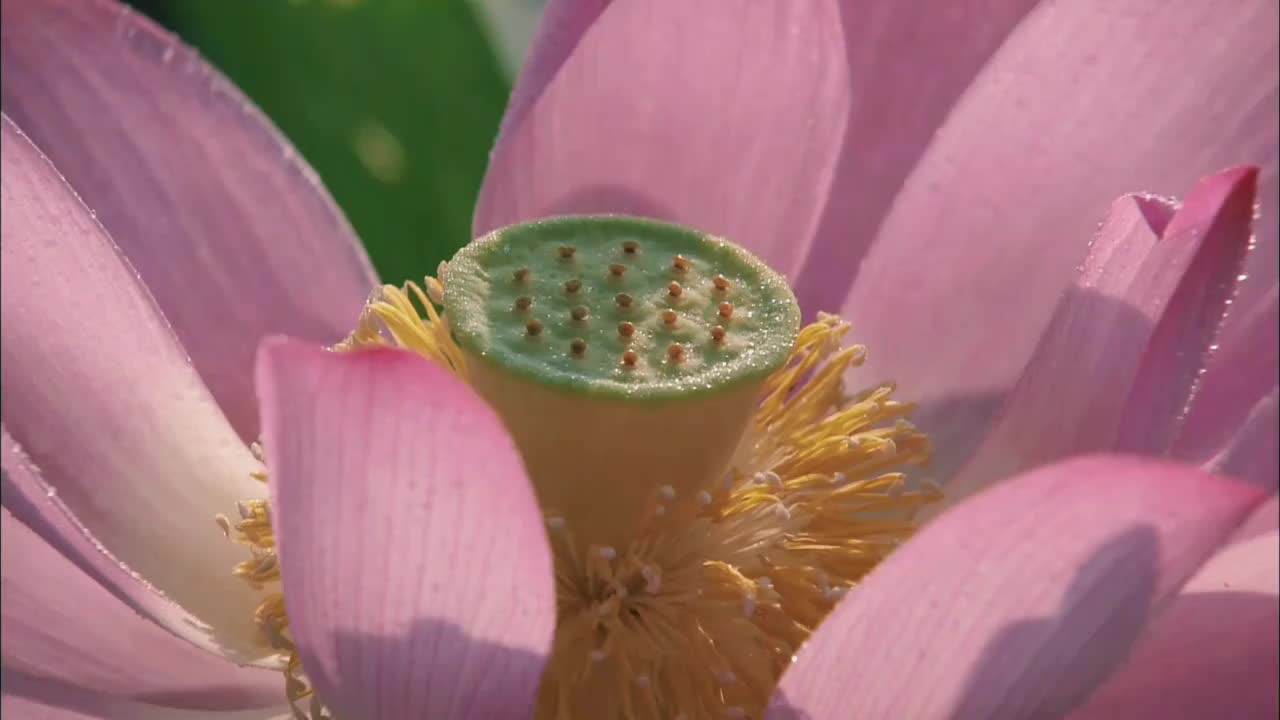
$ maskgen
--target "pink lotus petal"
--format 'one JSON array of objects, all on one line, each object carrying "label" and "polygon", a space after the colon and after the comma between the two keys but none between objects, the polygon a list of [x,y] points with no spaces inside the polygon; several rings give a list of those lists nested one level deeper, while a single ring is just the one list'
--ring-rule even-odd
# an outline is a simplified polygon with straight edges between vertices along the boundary
[{"label": "pink lotus petal", "polygon": [[1256,537],[1267,534],[1274,530],[1280,529],[1280,496],[1273,495],[1268,501],[1259,506],[1240,527],[1232,539],[1232,543],[1238,543]]},{"label": "pink lotus petal", "polygon": [[[1269,461],[1273,467],[1277,454],[1274,418],[1269,431],[1255,427],[1270,404],[1273,417],[1277,382],[1277,368],[1280,364],[1280,303],[1277,288],[1274,284],[1267,298],[1257,303],[1237,326],[1240,332],[1224,338],[1218,351],[1211,359],[1192,399],[1190,410],[1180,431],[1172,453],[1177,457],[1198,463],[1219,462],[1225,459],[1224,450],[1233,449],[1232,456],[1242,461],[1246,457],[1240,453],[1252,453],[1257,469],[1250,477],[1261,484],[1276,483],[1276,472],[1265,469]],[[1264,442],[1250,445],[1244,441],[1251,432]],[[1237,462],[1232,474],[1242,474],[1248,472]]]},{"label": "pink lotus petal", "polygon": [[6,668],[0,675],[0,715],[17,720],[294,720],[294,716],[286,706],[238,711],[205,711],[183,710],[122,700],[89,692],[52,681],[36,678]]},{"label": "pink lotus petal", "polygon": [[[178,605],[112,555],[81,524],[10,435],[3,430],[0,445],[3,473],[0,477],[4,510],[12,515],[43,549],[32,552],[54,552],[56,560],[47,561],[47,572],[83,573],[83,578],[42,585],[40,590],[52,590],[61,598],[73,598],[78,606],[97,601],[110,607],[129,608],[129,621],[120,623],[126,629],[141,622],[151,630],[135,630],[133,634],[160,633],[178,648],[168,652],[177,668],[198,667],[189,674],[222,687],[223,701],[260,704],[261,697],[279,698],[279,673],[236,668],[216,653],[222,651],[203,622]],[[77,594],[63,588],[82,581],[94,587]],[[6,600],[5,613],[14,606]],[[15,590],[22,578],[14,578]],[[7,635],[5,648],[14,635]],[[6,562],[5,571],[8,575],[11,566]],[[166,635],[158,628],[163,628],[173,635]]]},{"label": "pink lotus petal", "polygon": [[834,610],[783,677],[774,718],[788,718],[797,710],[814,717],[998,719],[1003,718],[1059,717],[1086,696],[1125,656],[1145,625],[1263,497],[1258,489],[1183,466],[1119,457],[1089,457],[1039,469],[978,495],[943,514],[877,569]]},{"label": "pink lotus petal", "polygon": [[113,0],[5,0],[3,7],[3,109],[46,152],[123,249],[163,309],[207,385],[245,441],[257,438],[257,420],[250,381],[257,342],[268,333],[285,332],[320,342],[333,342],[345,336],[376,280],[357,238],[311,169],[259,111],[228,82],[176,38]]},{"label": "pink lotus petal", "polygon": [[82,688],[118,697],[180,707],[229,710],[279,704],[282,696],[280,673],[265,670],[241,668],[216,655],[196,647],[142,617],[112,595],[6,510],[0,510],[2,533],[4,602],[2,607],[3,667],[57,680]]},{"label": "pink lotus petal", "polygon": [[[592,2],[581,12],[600,15],[580,36],[554,30],[562,23],[575,30],[586,24],[569,9],[555,16],[542,42],[577,42],[571,51],[535,47],[534,58],[550,58],[531,67],[529,73],[556,73],[544,81],[522,79],[514,110],[495,149],[473,223],[476,235],[510,223],[556,214],[615,212],[659,218],[721,234],[753,250],[781,272],[795,270],[825,206],[848,117],[850,83],[838,10],[832,2],[741,5],[719,14],[698,3],[621,0],[601,10]],[[542,86],[535,100],[529,86]]]},{"label": "pink lotus petal", "polygon": [[1275,640],[1280,633],[1280,533],[1274,532],[1224,549],[1203,567],[1146,633],[1129,660],[1072,719],[1077,720],[1126,720],[1130,718],[1221,718],[1270,720],[1280,714],[1280,647]]},{"label": "pink lotus petal", "polygon": [[[946,489],[952,501],[1026,469],[1074,455],[1116,448],[1127,412],[1153,425],[1166,424],[1179,412],[1165,398],[1190,392],[1189,374],[1202,364],[1248,245],[1256,172],[1248,169],[1223,172],[1202,180],[1176,215],[1171,204],[1154,198],[1128,196],[1117,201],[1093,241],[1075,284],[1064,294],[1027,368],[1006,401],[1001,416],[982,444]],[[1151,397],[1156,390],[1151,378],[1162,378],[1165,397]],[[1136,402],[1147,402],[1151,411],[1134,414]],[[1186,380],[1179,394],[1173,373]],[[1160,448],[1140,448],[1150,454],[1164,454]],[[1201,298],[1206,288],[1212,288],[1213,298]],[[1141,384],[1137,396],[1131,396],[1135,383]]]},{"label": "pink lotus petal", "polygon": [[494,413],[452,374],[410,353],[388,350],[334,354],[293,341],[275,340],[263,344],[257,371],[282,572],[292,631],[317,692],[340,716],[376,720],[422,717],[491,719],[528,716],[555,625],[555,605],[550,554],[537,505],[517,453]]},{"label": "pink lotus petal", "polygon": [[1164,275],[1177,281],[1171,296],[1164,287],[1154,287],[1146,301],[1167,301],[1147,348],[1119,428],[1117,448],[1130,452],[1163,455],[1172,450],[1174,439],[1188,411],[1192,393],[1211,353],[1210,347],[1228,308],[1251,239],[1257,186],[1257,170],[1249,167],[1221,172],[1200,182],[1166,228],[1161,245],[1199,247],[1189,264],[1170,261]]},{"label": "pink lotus petal", "polygon": [[245,558],[245,550],[224,538],[213,520],[216,513],[234,511],[236,500],[262,494],[265,488],[247,475],[258,466],[219,411],[143,287],[107,235],[33,145],[4,118],[0,156],[0,226],[0,323],[3,335],[0,381],[4,424],[80,522],[119,559],[212,628],[209,641],[246,659],[261,657],[251,614],[261,598],[229,570]]},{"label": "pink lotus petal", "polygon": [[[1278,133],[1275,117],[1280,59],[1274,33],[1280,8],[1273,0],[1241,0],[1227,12],[1209,3],[1122,0],[1107,3],[1041,3],[1006,40],[955,107],[906,182],[860,269],[843,311],[870,352],[861,374],[896,379],[905,397],[923,402],[917,422],[928,430],[945,424],[970,430],[939,449],[935,462],[940,476],[946,476],[975,445],[1021,373],[1085,253],[1085,244],[1111,200],[1134,190],[1180,194],[1205,174],[1243,162],[1261,166],[1259,239],[1276,243]],[[834,274],[846,272],[815,252],[807,264]],[[1275,262],[1257,271],[1275,279]],[[814,286],[829,285],[811,272]]]}]

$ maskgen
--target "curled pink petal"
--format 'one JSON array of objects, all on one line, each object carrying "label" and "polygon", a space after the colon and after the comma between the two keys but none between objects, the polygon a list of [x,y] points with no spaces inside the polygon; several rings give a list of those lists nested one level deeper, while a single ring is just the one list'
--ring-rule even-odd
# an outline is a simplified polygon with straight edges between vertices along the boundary
[{"label": "curled pink petal", "polygon": [[883,563],[833,611],[782,678],[772,718],[813,717],[1000,719],[1059,716],[1076,705],[1124,659],[1145,625],[1264,496],[1257,488],[1187,467],[1128,458],[1088,457],[1042,468],[997,486],[949,510]]},{"label": "curled pink petal", "polygon": [[134,612],[5,510],[0,510],[2,533],[4,602],[2,607],[3,667],[117,697],[178,707],[229,710],[280,704],[280,673],[259,669],[241,668],[223,658],[188,643]]},{"label": "curled pink petal", "polygon": [[1126,720],[1130,718],[1228,718],[1268,720],[1280,714],[1280,648],[1275,641],[1280,632],[1280,533],[1274,532],[1225,548],[1203,567],[1149,629],[1124,667],[1082,708],[1071,716],[1072,720]]},{"label": "curled pink petal", "polygon": [[154,303],[108,235],[28,139],[5,118],[0,121],[0,204],[0,333],[0,392],[4,425],[76,518],[118,558],[202,622],[208,642],[247,661],[263,656],[252,618],[260,596],[230,572],[245,556],[244,549],[226,540],[215,523],[215,514],[234,511],[236,500],[262,494],[263,486],[248,475],[258,467],[190,365]]},{"label": "curled pink petal", "polygon": [[1171,259],[1162,274],[1177,281],[1171,294],[1157,284],[1142,302],[1167,302],[1150,337],[1118,431],[1116,447],[1124,451],[1163,455],[1169,453],[1190,405],[1192,395],[1211,353],[1211,345],[1229,305],[1252,236],[1258,176],[1257,168],[1238,168],[1207,177],[1192,190],[1164,233],[1161,246],[1200,248],[1184,262]]},{"label": "curled pink petal", "polygon": [[45,151],[119,244],[150,289],[212,392],[246,442],[258,438],[251,379],[255,346],[268,333],[285,332],[320,342],[335,342],[347,334],[376,278],[352,229],[311,170],[267,119],[236,89],[181,42],[144,17],[112,0],[6,0],[2,8],[3,109]]},{"label": "curled pink petal", "polygon": [[[959,426],[970,429],[939,450],[937,470],[944,477],[975,447],[1029,360],[1064,288],[1071,282],[1098,221],[1114,198],[1135,190],[1170,195],[1183,193],[1205,174],[1243,163],[1259,165],[1260,242],[1276,242],[1278,133],[1274,110],[1280,73],[1274,32],[1280,9],[1272,0],[1242,0],[1227,12],[1203,3],[1170,3],[1159,0],[1122,0],[1105,4],[1041,2],[1012,32],[955,106],[903,186],[862,263],[842,312],[870,353],[861,373],[895,379],[906,394],[923,404],[917,418],[922,427]],[[807,262],[832,274],[846,271],[815,254]]]},{"label": "curled pink petal", "polygon": [[[1192,376],[1202,367],[1249,243],[1256,170],[1244,169],[1221,172],[1201,181],[1176,213],[1171,203],[1150,197],[1126,196],[1116,202],[1093,241],[1075,284],[1064,294],[1026,369],[1007,399],[997,423],[947,489],[950,499],[961,497],[1020,471],[1076,454],[1104,451],[1125,443],[1134,421],[1169,426],[1180,411],[1168,399],[1189,396]],[[1142,447],[1147,454],[1165,454],[1164,448]]]},{"label": "curled pink petal", "polygon": [[528,717],[556,619],[550,552],[538,507],[517,453],[495,414],[454,375],[414,355],[390,349],[339,355],[293,341],[273,340],[263,344],[257,373],[270,471],[276,533],[291,628],[307,672],[324,702],[340,716],[382,720],[422,717],[490,719]]}]

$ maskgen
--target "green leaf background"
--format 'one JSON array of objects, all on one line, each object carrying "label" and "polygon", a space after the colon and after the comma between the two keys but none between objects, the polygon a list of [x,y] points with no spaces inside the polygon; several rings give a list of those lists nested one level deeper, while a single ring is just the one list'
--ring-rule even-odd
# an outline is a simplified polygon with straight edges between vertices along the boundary
[{"label": "green leaf background", "polygon": [[[360,235],[382,279],[395,282],[428,274],[470,239],[471,216],[488,157],[510,89],[509,72],[489,41],[494,22],[468,0],[137,0],[131,3],[194,46],[263,109],[315,168]],[[502,0],[527,11],[516,22],[529,24],[528,0]],[[527,28],[518,26],[513,32],[518,38]]]}]

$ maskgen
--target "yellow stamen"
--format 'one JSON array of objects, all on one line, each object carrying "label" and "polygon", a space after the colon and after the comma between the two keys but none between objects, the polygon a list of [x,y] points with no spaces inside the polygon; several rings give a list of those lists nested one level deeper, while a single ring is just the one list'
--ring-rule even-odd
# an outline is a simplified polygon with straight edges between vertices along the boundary
[{"label": "yellow stamen", "polygon": [[[734,454],[731,470],[719,485],[698,491],[661,483],[645,506],[630,508],[641,520],[638,531],[623,546],[585,545],[561,515],[546,518],[555,561],[558,627],[537,704],[537,717],[561,720],[592,718],[759,717],[780,675],[820,621],[843,595],[913,532],[915,511],[942,498],[935,485],[910,482],[901,469],[925,463],[929,453],[928,438],[906,420],[913,407],[893,399],[894,387],[886,383],[849,397],[844,390],[846,372],[862,364],[866,349],[840,343],[850,326],[835,316],[825,315],[801,330],[788,362],[766,382],[747,434]],[[449,333],[447,320],[434,307],[443,293],[439,282],[428,277],[423,285],[385,286],[373,294],[356,330],[334,350],[393,345],[415,351],[468,380],[464,358]],[[233,572],[257,586],[273,589],[279,577],[266,501],[247,501],[234,522],[220,515],[219,526],[250,548],[251,557]],[[293,647],[282,595],[276,590],[267,593],[255,619],[270,644],[289,657],[286,688],[291,703],[310,696],[314,713],[320,712]]]}]

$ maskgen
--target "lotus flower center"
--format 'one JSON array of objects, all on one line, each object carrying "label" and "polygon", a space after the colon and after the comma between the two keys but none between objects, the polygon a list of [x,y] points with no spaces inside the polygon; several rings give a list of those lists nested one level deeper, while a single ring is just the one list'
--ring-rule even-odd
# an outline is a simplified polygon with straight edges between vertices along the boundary
[{"label": "lotus flower center", "polygon": [[[464,378],[501,416],[523,458],[543,510],[555,562],[558,622],[538,701],[536,717],[550,719],[760,717],[778,680],[810,633],[843,595],[911,533],[916,510],[941,498],[935,485],[907,479],[904,469],[927,460],[929,440],[906,419],[912,407],[896,400],[888,382],[849,395],[844,376],[864,361],[865,348],[840,343],[849,325],[829,314],[801,330],[795,299],[783,278],[741,248],[693,230],[626,217],[565,217],[502,229],[468,245],[424,285],[383,286],[370,298],[356,330],[336,350],[393,345],[417,352]],[[287,615],[270,597],[258,619],[287,642]],[[296,658],[291,663],[294,701],[309,693]],[[266,513],[252,514],[247,528],[261,540]]]}]

